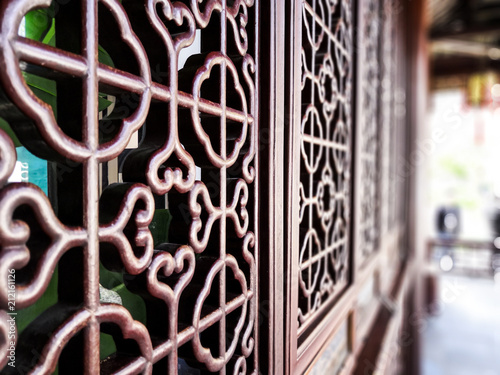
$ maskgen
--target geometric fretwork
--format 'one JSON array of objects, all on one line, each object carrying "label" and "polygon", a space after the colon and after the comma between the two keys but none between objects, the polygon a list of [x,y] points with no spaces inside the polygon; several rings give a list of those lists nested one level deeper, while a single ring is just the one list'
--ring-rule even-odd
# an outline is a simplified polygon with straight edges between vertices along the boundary
[{"label": "geometric fretwork", "polygon": [[[23,16],[32,9],[50,7],[50,0],[2,0],[0,6],[0,116],[8,121],[23,145],[39,157],[49,161],[51,168],[65,171],[49,181],[50,200],[33,183],[7,183],[15,164],[15,148],[6,133],[0,131],[0,303],[0,368],[10,370],[6,363],[7,272],[15,268],[17,279],[16,310],[20,313],[40,300],[57,268],[58,276],[57,302],[34,319],[17,338],[16,370],[46,373],[100,373],[177,373],[189,370],[228,373],[257,373],[257,292],[258,248],[256,228],[257,208],[257,76],[256,19],[257,0],[172,1],[168,0],[90,0],[54,1],[51,8],[55,21],[55,48],[17,35]],[[146,312],[141,320],[123,302],[106,300],[100,291],[104,273],[116,275]],[[22,70],[55,81],[57,88],[57,109],[39,99],[26,84]],[[159,228],[168,239],[156,244],[151,224],[158,213],[167,207],[172,217],[170,225]],[[120,181],[106,186],[100,167],[120,158]],[[113,97],[114,109],[105,114],[99,113],[99,96]],[[179,53],[198,41],[199,47],[180,69]],[[111,337],[116,347],[115,353],[99,358],[104,339]],[[124,151],[135,132],[140,134],[140,143],[125,155]],[[114,66],[97,59],[102,49],[109,54]],[[336,137],[347,137],[348,122]]]},{"label": "geometric fretwork", "polygon": [[359,134],[360,150],[360,171],[361,179],[359,192],[360,202],[360,208],[358,229],[359,239],[357,264],[364,264],[364,260],[377,251],[379,236],[379,192],[379,170],[380,166],[379,159],[379,93],[380,77],[379,54],[380,22],[380,5],[378,0],[370,0],[363,3],[362,17],[364,26],[362,31],[360,74],[362,91],[359,96],[363,112],[360,119],[360,130]]},{"label": "geometric fretwork", "polygon": [[299,195],[300,199],[299,292],[299,335],[312,324],[319,312],[341,293],[348,282],[349,268],[348,239],[350,223],[351,167],[352,153],[352,110],[351,106],[353,65],[352,20],[353,5],[349,0],[336,1],[316,0],[303,2],[302,15],[302,90],[301,94],[302,114],[300,137],[301,163]]},{"label": "geometric fretwork", "polygon": [[384,235],[390,228],[391,222],[389,219],[395,203],[395,196],[394,183],[395,177],[392,168],[396,163],[393,152],[394,146],[395,125],[394,116],[394,93],[395,89],[394,74],[395,69],[393,61],[394,59],[394,22],[393,17],[395,0],[383,0],[382,25],[380,32],[382,36],[380,46],[382,59],[380,68],[381,72],[380,93],[381,100],[380,105],[380,177],[380,235]]}]

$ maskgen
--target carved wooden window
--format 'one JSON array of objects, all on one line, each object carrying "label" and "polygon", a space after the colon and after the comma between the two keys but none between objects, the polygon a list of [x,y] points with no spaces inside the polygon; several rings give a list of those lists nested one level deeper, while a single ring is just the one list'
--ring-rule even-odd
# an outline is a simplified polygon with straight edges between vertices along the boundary
[{"label": "carved wooden window", "polygon": [[302,118],[300,126],[300,146],[301,156],[299,192],[300,206],[299,285],[298,338],[314,323],[316,317],[347,285],[349,273],[348,230],[350,224],[352,108],[352,10],[349,1],[333,2],[307,2],[303,3],[302,67]]},{"label": "carved wooden window", "polygon": [[360,161],[360,177],[359,181],[360,197],[359,217],[357,227],[359,241],[356,249],[359,254],[358,264],[362,264],[367,259],[377,250],[380,233],[380,218],[379,214],[380,204],[380,183],[380,158],[379,142],[380,138],[380,74],[382,61],[379,57],[381,26],[380,10],[381,2],[377,0],[362,1],[361,9],[363,22],[361,30],[363,43],[360,52],[360,69],[361,91],[359,98],[363,111],[360,115],[359,122],[360,127],[358,152]]},{"label": "carved wooden window", "polygon": [[[296,108],[291,130],[290,175],[291,206],[298,205],[298,210],[290,209],[292,217],[289,242],[290,277],[288,286],[291,296],[289,304],[290,322],[288,334],[291,353],[288,372],[299,373],[312,358],[304,350],[317,339],[318,333],[330,321],[324,317],[329,314],[335,301],[342,295],[349,283],[352,271],[350,247],[353,141],[353,93],[354,59],[353,51],[354,5],[352,1],[311,1],[300,2],[295,9],[295,26],[290,33],[296,61],[301,61],[290,69],[295,80],[291,86],[294,95],[289,104],[291,108]],[[347,341],[347,323],[339,338],[340,347]],[[299,158],[294,153],[301,153]],[[344,360],[339,360],[340,367]],[[300,27],[296,26],[300,19]]]},{"label": "carved wooden window", "polygon": [[[397,178],[397,160],[405,154],[401,142],[404,136],[404,72],[396,62],[403,61],[403,38],[396,34],[401,21],[397,0],[293,0],[264,2],[253,0],[1,0],[0,15],[0,370],[9,373],[154,373],[183,374],[333,373],[352,371],[386,293],[400,269],[400,241],[404,224],[402,205],[406,181]],[[12,316],[16,316],[14,369],[7,358]],[[25,155],[37,162],[37,180],[26,169]],[[9,277],[15,273],[15,305],[9,292]]]},{"label": "carved wooden window", "polygon": [[396,46],[402,42],[396,38],[395,28],[401,17],[401,2],[389,0],[332,1],[328,0],[294,1],[289,8],[290,85],[287,107],[290,113],[288,156],[288,206],[287,271],[286,287],[288,299],[285,338],[288,342],[287,373],[299,374],[310,369],[314,374],[353,371],[352,358],[357,356],[376,318],[377,309],[400,270],[400,227],[403,221],[391,219],[402,191],[396,191],[399,180],[394,172],[399,155],[396,146],[399,141],[396,127],[405,127],[404,119],[395,117],[398,89],[396,75]]},{"label": "carved wooden window", "polygon": [[[257,91],[258,62],[256,0],[219,1],[107,0],[8,0],[0,4],[1,117],[6,120],[25,148],[48,162],[49,198],[33,183],[6,183],[15,166],[16,150],[6,132],[0,132],[0,254],[2,338],[8,337],[7,314],[17,313],[19,318],[41,299],[55,277],[56,300],[20,332],[17,342],[15,370],[6,363],[7,341],[2,339],[0,366],[9,371],[104,373],[192,372],[251,373],[257,370],[258,242],[256,220],[258,216]],[[18,35],[24,17],[47,7],[56,42],[53,46]],[[27,82],[26,73],[53,82],[56,103],[47,104]],[[7,275],[13,268],[16,276],[15,310],[8,311]],[[134,298],[134,305],[127,306],[124,295],[104,284],[110,278]],[[184,50],[197,44],[187,61],[179,63]],[[104,110],[98,107],[105,100],[112,104]],[[168,220],[159,220],[168,207]],[[103,347],[115,349],[103,354]]]},{"label": "carved wooden window", "polygon": [[380,98],[381,102],[380,109],[380,161],[381,165],[380,172],[380,200],[382,203],[380,211],[380,231],[381,235],[386,233],[389,229],[394,205],[394,200],[389,197],[394,197],[393,171],[391,171],[394,146],[395,124],[393,120],[394,108],[392,105],[394,99],[395,93],[394,70],[395,72],[393,51],[394,45],[394,23],[392,22],[393,12],[391,11],[393,4],[393,0],[385,0],[382,4],[383,9],[388,11],[382,12],[381,36],[380,50],[383,57],[381,64]]}]

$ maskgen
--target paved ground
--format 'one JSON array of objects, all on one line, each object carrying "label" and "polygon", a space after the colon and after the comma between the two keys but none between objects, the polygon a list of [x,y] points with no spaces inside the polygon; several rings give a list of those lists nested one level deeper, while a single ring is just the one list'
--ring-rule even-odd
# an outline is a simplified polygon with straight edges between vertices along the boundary
[{"label": "paved ground", "polygon": [[427,325],[423,328],[422,375],[500,375],[500,279],[495,283],[492,279],[445,275],[440,278],[439,314],[429,319]]}]

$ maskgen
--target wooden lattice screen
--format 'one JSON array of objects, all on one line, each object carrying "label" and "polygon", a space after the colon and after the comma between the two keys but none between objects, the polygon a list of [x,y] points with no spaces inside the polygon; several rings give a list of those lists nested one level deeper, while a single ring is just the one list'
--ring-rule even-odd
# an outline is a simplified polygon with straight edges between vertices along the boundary
[{"label": "wooden lattice screen", "polygon": [[[405,267],[405,192],[409,183],[397,175],[397,163],[406,153],[404,37],[397,35],[408,9],[398,0],[297,0],[263,2],[258,0],[1,0],[0,9],[0,367],[3,373],[71,374],[126,373],[184,374],[349,373],[362,370],[360,360],[376,321],[388,313],[391,317],[386,325],[390,341],[402,335],[403,314],[389,307],[406,305],[406,284],[399,287]],[[398,353],[385,367],[395,373],[401,363]]]}]

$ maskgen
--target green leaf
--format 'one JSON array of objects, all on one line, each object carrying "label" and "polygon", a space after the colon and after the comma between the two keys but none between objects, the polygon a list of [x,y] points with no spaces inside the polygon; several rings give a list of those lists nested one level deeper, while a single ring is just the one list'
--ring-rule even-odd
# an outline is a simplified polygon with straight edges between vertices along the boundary
[{"label": "green leaf", "polygon": [[105,49],[99,45],[98,48],[98,60],[99,62],[109,66],[111,67],[115,67],[114,63],[111,57]]},{"label": "green leaf", "polygon": [[23,72],[23,76],[26,82],[35,95],[40,99],[51,106],[55,115],[57,114],[57,99],[56,95],[57,89],[56,83],[53,81],[27,72]]},{"label": "green leaf", "polygon": [[[111,67],[115,67],[113,61],[110,56],[104,48],[99,45],[98,48],[98,60],[101,64],[102,63]],[[102,93],[99,93],[99,101],[98,108],[99,112],[100,112],[106,109],[111,105],[113,104],[113,102],[108,100],[107,99],[107,95]]]},{"label": "green leaf", "polygon": [[18,335],[20,335],[25,328],[41,314],[50,307],[56,304],[58,299],[58,293],[57,289],[58,283],[58,265],[55,269],[47,288],[43,294],[34,304],[27,307],[23,309],[17,311],[17,317],[16,319],[17,323]]},{"label": "green leaf", "polygon": [[53,20],[50,28],[45,36],[42,41],[42,43],[55,47],[56,42],[55,35],[55,20]]},{"label": "green leaf", "polygon": [[31,73],[23,72],[23,76],[28,85],[32,87],[36,88],[42,91],[51,96],[56,97],[57,87],[56,82],[43,77],[38,76]]},{"label": "green leaf", "polygon": [[107,95],[103,94],[99,93],[98,106],[99,113],[100,112],[104,110],[110,106],[113,102],[106,99],[107,98],[103,97]]},{"label": "green leaf", "polygon": [[118,293],[122,299],[123,305],[131,314],[134,319],[144,324],[146,323],[146,308],[144,300],[138,295],[133,293],[128,290],[124,283],[123,283],[112,289],[112,290]]},{"label": "green leaf", "polygon": [[53,25],[53,18],[49,14],[47,8],[42,8],[31,11],[25,15],[26,28],[26,37],[30,39],[38,41],[42,41],[45,37],[47,33]]},{"label": "green leaf", "polygon": [[116,352],[117,349],[114,340],[112,336],[108,334],[101,333],[100,336],[100,359],[102,360]]},{"label": "green leaf", "polygon": [[23,145],[21,143],[12,129],[9,123],[4,120],[5,119],[0,118],[0,129],[4,130],[14,143],[15,147],[19,147]]},{"label": "green leaf", "polygon": [[[120,273],[107,270],[101,263],[100,266],[100,283],[103,287],[119,294],[122,301],[122,305],[129,311],[135,321],[136,320],[144,324],[146,323],[146,306],[144,300],[139,296],[129,291],[126,287],[123,281],[123,275]],[[116,352],[116,346],[112,336],[107,334],[101,333],[100,340],[101,338],[100,358],[103,359]]]},{"label": "green leaf", "polygon": [[123,306],[130,312],[134,319],[144,323],[146,322],[146,309],[144,300],[139,296],[129,291],[126,287],[123,281],[123,275],[118,272],[108,271],[101,263],[100,268],[100,284],[105,288],[118,293],[122,299]]},{"label": "green leaf", "polygon": [[[37,9],[28,13],[25,17],[26,27],[26,37],[30,39],[35,40],[54,47],[56,46],[55,27],[55,20],[53,16],[55,10],[51,7],[49,8]],[[56,82],[45,78],[28,73],[24,73],[24,77],[28,85],[32,90],[36,96],[48,104],[52,106],[55,114],[57,113],[57,95]],[[114,68],[113,61],[111,57],[103,47],[98,46],[98,61]],[[109,107],[114,102],[107,100],[104,94],[99,94],[98,110],[102,111]]]}]

